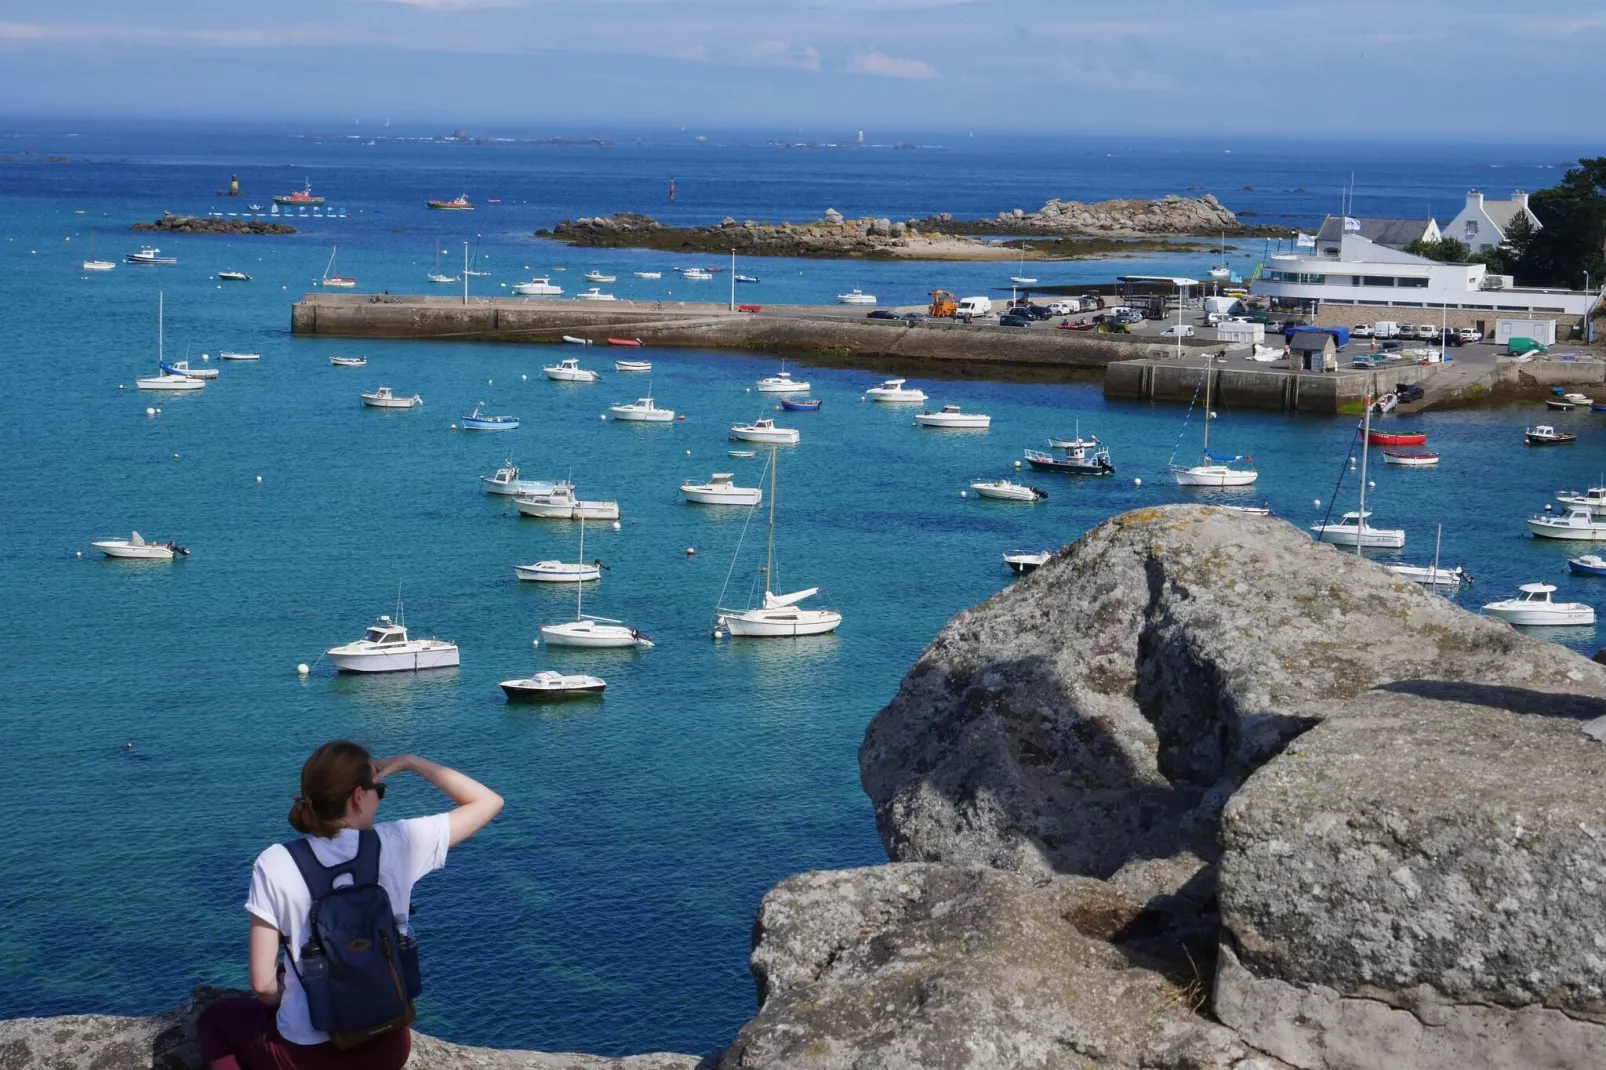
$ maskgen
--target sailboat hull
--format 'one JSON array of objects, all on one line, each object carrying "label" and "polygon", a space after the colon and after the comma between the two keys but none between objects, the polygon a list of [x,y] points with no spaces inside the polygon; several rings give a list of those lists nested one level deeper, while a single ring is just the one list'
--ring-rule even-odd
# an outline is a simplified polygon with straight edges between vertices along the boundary
[{"label": "sailboat hull", "polygon": [[561,646],[598,649],[607,648],[633,648],[650,649],[653,644],[628,627],[620,625],[599,625],[587,620],[543,627],[539,629],[542,640],[548,647]]},{"label": "sailboat hull", "polygon": [[772,637],[785,638],[824,634],[835,631],[842,621],[842,614],[829,610],[797,610],[787,607],[778,609],[756,609],[744,613],[722,615],[719,620],[733,637]]},{"label": "sailboat hull", "polygon": [[1221,466],[1197,466],[1192,468],[1178,469],[1173,472],[1176,484],[1180,486],[1223,487],[1247,486],[1254,483],[1258,478],[1258,472],[1235,470]]}]

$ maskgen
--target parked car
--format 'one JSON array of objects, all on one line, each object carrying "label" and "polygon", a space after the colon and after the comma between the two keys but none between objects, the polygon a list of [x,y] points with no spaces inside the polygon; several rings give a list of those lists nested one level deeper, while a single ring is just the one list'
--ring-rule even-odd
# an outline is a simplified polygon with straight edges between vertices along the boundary
[{"label": "parked car", "polygon": [[1435,340],[1439,338],[1440,334],[1440,328],[1434,325],[1428,324],[1417,324],[1414,328],[1415,337],[1420,340]]},{"label": "parked car", "polygon": [[1378,346],[1379,350],[1386,353],[1398,351],[1403,348],[1403,343],[1399,341],[1385,341]]},{"label": "parked car", "polygon": [[1413,402],[1424,398],[1424,389],[1418,385],[1401,383],[1396,386],[1397,399],[1401,402]]},{"label": "parked car", "polygon": [[1073,298],[1052,302],[1047,307],[1051,315],[1068,315],[1078,313],[1082,310],[1082,302],[1078,299]]},{"label": "parked car", "polygon": [[999,322],[999,326],[1016,327],[1029,327],[1033,325],[1033,321],[1026,316],[1010,313],[1000,317]]},{"label": "parked car", "polygon": [[898,314],[888,309],[877,309],[867,313],[866,318],[873,319],[892,320],[900,318]]},{"label": "parked car", "polygon": [[1441,335],[1436,335],[1434,340],[1438,341],[1442,345],[1458,347],[1463,345],[1464,342],[1458,330],[1453,328],[1445,328]]},{"label": "parked car", "polygon": [[902,313],[898,318],[911,324],[926,322],[929,318],[926,314],[915,312]]},{"label": "parked car", "polygon": [[1371,324],[1357,324],[1351,327],[1351,336],[1355,338],[1371,338],[1375,335]]},{"label": "parked car", "polygon": [[1185,324],[1173,324],[1160,332],[1160,337],[1169,338],[1189,338],[1193,337],[1195,332],[1193,326]]},{"label": "parked car", "polygon": [[1483,338],[1482,332],[1475,328],[1468,327],[1466,328],[1461,328],[1458,333],[1463,342],[1470,344],[1481,342]]},{"label": "parked car", "polygon": [[1279,334],[1283,334],[1286,330],[1288,324],[1281,320],[1268,320],[1262,315],[1259,319],[1255,319],[1252,315],[1249,322],[1257,322],[1263,324],[1268,335]]}]

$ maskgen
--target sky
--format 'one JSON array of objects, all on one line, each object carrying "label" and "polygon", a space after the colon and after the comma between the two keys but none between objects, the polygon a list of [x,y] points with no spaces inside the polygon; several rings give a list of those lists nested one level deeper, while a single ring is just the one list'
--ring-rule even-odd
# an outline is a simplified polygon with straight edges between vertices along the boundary
[{"label": "sky", "polygon": [[1237,134],[1527,141],[1593,139],[1604,128],[1606,0],[1341,0],[1213,3],[1185,0],[971,2],[967,0],[276,0],[258,5],[219,0],[0,0],[0,114],[13,118],[214,119],[308,125],[391,120],[481,129],[496,125],[569,130],[652,126],[922,132],[956,129],[1038,133]]}]

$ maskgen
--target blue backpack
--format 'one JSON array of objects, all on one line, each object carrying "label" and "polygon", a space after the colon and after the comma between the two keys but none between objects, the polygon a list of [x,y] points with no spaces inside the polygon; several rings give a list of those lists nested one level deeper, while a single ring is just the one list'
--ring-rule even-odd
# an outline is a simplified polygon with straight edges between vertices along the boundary
[{"label": "blue backpack", "polygon": [[[375,830],[359,830],[359,848],[353,860],[325,868],[318,860],[306,838],[285,845],[312,895],[308,940],[302,949],[297,975],[305,989],[312,1026],[329,1034],[335,1046],[345,1051],[395,1029],[408,1027],[416,1016],[412,1001],[422,992],[417,949],[412,938],[402,933],[387,892],[379,883],[381,841]],[[336,889],[334,879],[350,873],[353,883]]]}]

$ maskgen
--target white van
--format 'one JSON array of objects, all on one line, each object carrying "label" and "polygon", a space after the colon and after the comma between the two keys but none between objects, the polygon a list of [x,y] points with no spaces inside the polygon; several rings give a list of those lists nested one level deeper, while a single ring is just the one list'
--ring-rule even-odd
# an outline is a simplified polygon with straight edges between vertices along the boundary
[{"label": "white van", "polygon": [[956,307],[955,314],[956,318],[974,317],[990,315],[993,311],[991,298],[982,296],[961,298]]},{"label": "white van", "polygon": [[1373,324],[1373,337],[1379,339],[1390,339],[1399,337],[1402,333],[1399,323],[1392,321],[1378,321]]}]

